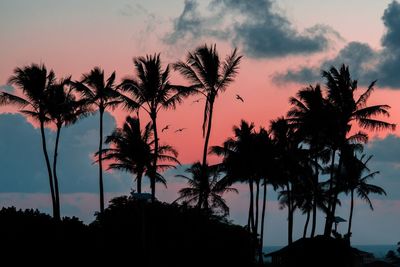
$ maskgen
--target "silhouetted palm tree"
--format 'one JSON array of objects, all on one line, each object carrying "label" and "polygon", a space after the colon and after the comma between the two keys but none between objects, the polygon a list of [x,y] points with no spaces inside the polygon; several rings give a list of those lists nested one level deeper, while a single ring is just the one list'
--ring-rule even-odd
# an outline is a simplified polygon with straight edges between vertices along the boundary
[{"label": "silhouetted palm tree", "polygon": [[[204,204],[205,206],[203,207],[206,211],[209,210],[216,212],[220,211],[225,215],[229,215],[229,208],[226,203],[226,202],[222,197],[223,193],[232,192],[238,193],[237,189],[229,187],[225,184],[219,183],[221,174],[221,166],[217,165],[207,166],[206,169],[203,168],[201,162],[195,162],[191,167],[187,168],[185,172],[191,175],[191,177],[184,175],[175,175],[178,177],[186,179],[189,187],[179,190],[179,197],[175,201],[183,200],[183,203],[188,204],[197,204],[200,196],[205,199]],[[207,177],[209,185],[208,184],[209,192],[203,192],[202,190],[201,181],[202,177]],[[202,173],[205,169],[206,170],[206,175]]]},{"label": "silhouetted palm tree", "polygon": [[366,158],[365,154],[358,158],[353,152],[349,158],[344,161],[344,172],[342,175],[346,178],[345,187],[346,192],[350,194],[350,198],[351,202],[350,207],[350,211],[348,223],[348,230],[347,235],[350,239],[354,205],[354,193],[356,192],[358,197],[366,201],[370,208],[373,210],[373,206],[371,201],[369,197],[369,194],[373,193],[381,195],[386,195],[384,189],[378,186],[368,183],[368,180],[372,179],[376,175],[380,173],[377,171],[371,172],[367,165],[370,160],[372,156]]},{"label": "silhouetted palm tree", "polygon": [[162,109],[175,109],[177,104],[182,102],[183,97],[189,94],[191,90],[185,90],[186,87],[171,85],[169,81],[169,74],[170,76],[169,65],[163,71],[161,65],[160,54],[152,55],[148,55],[145,57],[138,57],[133,59],[137,77],[124,79],[120,86],[122,90],[129,94],[128,96],[124,96],[125,102],[125,107],[131,110],[136,110],[141,108],[147,112],[152,122],[154,141],[154,150],[156,155],[153,159],[153,174],[150,175],[152,198],[153,202],[155,200],[156,174],[155,176],[159,150],[159,140],[157,126],[157,120],[158,112]]},{"label": "silhouetted palm tree", "polygon": [[215,146],[211,147],[211,152],[219,156],[224,156],[222,164],[223,164],[226,175],[222,181],[229,185],[239,182],[244,182],[249,184],[250,199],[249,202],[248,225],[250,231],[257,233],[254,209],[254,181],[260,177],[255,177],[254,173],[256,169],[256,165],[254,161],[254,151],[252,150],[254,147],[254,123],[250,124],[242,120],[239,127],[235,126],[233,128],[235,138],[228,138],[223,144],[223,146]]},{"label": "silhouetted palm tree", "polygon": [[58,178],[57,171],[57,167],[58,149],[61,131],[62,127],[68,126],[76,122],[80,118],[88,114],[89,110],[84,102],[77,100],[74,94],[73,89],[70,85],[70,77],[61,80],[52,84],[46,94],[46,109],[50,119],[56,125],[56,137],[53,158],[53,173],[55,194],[56,204],[59,211],[60,209],[60,199]]},{"label": "silhouetted palm tree", "polygon": [[[290,97],[290,103],[292,106],[288,113],[288,120],[291,126],[296,129],[296,134],[299,135],[303,142],[309,145],[309,153],[313,163],[314,169],[313,177],[311,187],[314,192],[313,207],[312,225],[311,236],[315,236],[317,212],[317,201],[319,186],[319,159],[326,158],[327,149],[330,145],[331,134],[335,133],[334,126],[335,118],[333,118],[333,113],[328,101],[324,97],[319,84],[314,87],[310,85],[309,87],[299,90],[296,97]],[[332,148],[332,167],[334,164],[335,154],[336,150]],[[333,174],[332,170],[331,177]]]},{"label": "silhouetted palm tree", "polygon": [[[257,133],[254,129],[254,124],[250,124],[245,121],[241,121],[240,127],[234,126],[233,130],[236,137],[228,138],[223,144],[223,146],[212,146],[211,152],[220,156],[224,156],[222,164],[226,175],[220,182],[230,185],[237,182],[245,182],[249,184],[250,198],[249,202],[248,223],[248,229],[253,234],[255,251],[258,251],[259,261],[263,261],[262,251],[265,216],[267,196],[267,185],[269,184],[276,188],[276,183],[273,174],[273,170],[275,153],[269,133],[265,129],[261,128]],[[259,201],[260,185],[263,186],[263,196],[261,214],[259,217]],[[258,223],[261,216],[261,223]],[[258,236],[259,231],[260,225],[260,236]],[[256,192],[254,193],[254,184]],[[258,243],[258,237],[260,238]]]},{"label": "silhouetted palm tree", "polygon": [[52,70],[48,71],[45,65],[32,64],[29,66],[25,66],[21,68],[16,68],[14,71],[14,75],[9,78],[8,82],[17,86],[21,89],[23,96],[18,96],[5,92],[1,92],[0,99],[0,105],[13,105],[19,107],[21,113],[39,121],[41,134],[42,146],[48,174],[51,196],[53,212],[53,217],[60,220],[60,213],[57,207],[56,197],[55,195],[53,177],[47,149],[45,131],[44,133],[45,124],[49,122],[46,106],[47,105],[46,96],[47,92],[56,81],[55,74]]},{"label": "silhouetted palm tree", "polygon": [[[225,91],[230,83],[233,81],[238,71],[240,61],[242,56],[238,55],[236,49],[228,56],[226,57],[225,61],[221,62],[215,45],[209,46],[206,45],[198,47],[194,52],[189,52],[187,56],[186,62],[180,61],[174,64],[174,69],[179,71],[182,75],[188,79],[196,93],[200,94],[206,98],[204,112],[202,130],[205,137],[203,152],[202,164],[205,169],[207,163],[208,145],[211,132],[214,103],[219,94]],[[204,177],[204,185],[206,188],[207,184],[206,177]],[[200,197],[198,206],[201,206],[202,199]]]},{"label": "silhouetted palm tree", "polygon": [[[375,81],[372,82],[365,91],[361,93],[359,97],[355,98],[357,94],[357,80],[352,80],[348,66],[342,65],[339,70],[332,66],[329,71],[323,71],[322,76],[326,79],[327,97],[332,106],[335,120],[335,132],[336,136],[334,145],[340,153],[349,139],[348,135],[351,129],[353,123],[357,123],[359,127],[370,130],[395,129],[395,125],[379,119],[375,116],[384,116],[388,117],[390,106],[386,105],[379,105],[367,106],[367,102],[374,89]],[[328,219],[333,217],[335,213],[337,193],[332,195],[329,203],[327,220],[325,226],[325,235],[329,235],[332,227],[333,220]],[[366,141],[368,136],[366,133],[360,131],[356,135],[355,139],[359,139],[359,141]],[[340,156],[338,166],[339,171],[343,162]],[[336,175],[336,179],[341,179],[340,175]]]},{"label": "silhouetted palm tree", "polygon": [[[77,91],[81,93],[83,101],[89,105],[98,108],[100,114],[99,149],[98,151],[102,151],[103,139],[103,116],[106,109],[113,109],[122,102],[121,97],[115,86],[115,71],[105,81],[104,72],[100,67],[95,67],[88,73],[83,75],[81,81],[72,83]],[[104,213],[104,196],[102,162],[102,153],[100,153],[98,161],[99,165],[99,180],[100,202],[100,212]]]},{"label": "silhouetted palm tree", "polygon": [[280,187],[283,187],[286,193],[287,201],[286,200],[288,211],[288,243],[291,244],[293,240],[293,216],[295,207],[294,204],[294,199],[292,195],[292,186],[301,176],[301,161],[305,160],[304,157],[306,156],[300,147],[299,142],[300,141],[293,128],[285,118],[278,118],[278,119],[271,121],[270,132],[275,149],[274,174],[275,175]]},{"label": "silhouetted palm tree", "polygon": [[[155,155],[154,150],[152,147],[154,142],[152,132],[152,126],[149,122],[142,131],[140,127],[140,123],[139,119],[128,116],[122,128],[118,128],[113,131],[113,133],[106,138],[105,143],[113,145],[111,148],[103,149],[104,159],[107,160],[113,160],[108,169],[114,169],[126,171],[136,176],[137,186],[137,192],[142,193],[142,179],[143,175],[148,175],[152,167],[153,158]],[[161,145],[159,148],[159,152],[158,156],[161,163],[157,168],[162,170],[175,167],[175,165],[169,164],[170,162],[180,164],[176,158],[178,154],[171,146],[165,145]],[[165,180],[158,172],[156,176],[156,181],[166,184]]]}]

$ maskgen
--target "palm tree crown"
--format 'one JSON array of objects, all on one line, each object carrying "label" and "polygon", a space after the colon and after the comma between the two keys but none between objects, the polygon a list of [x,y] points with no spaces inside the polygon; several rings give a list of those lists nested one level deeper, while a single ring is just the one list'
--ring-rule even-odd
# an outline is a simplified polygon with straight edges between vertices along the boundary
[{"label": "palm tree crown", "polygon": [[[210,209],[216,212],[222,212],[224,216],[229,214],[229,208],[226,203],[226,202],[222,197],[223,194],[229,192],[239,192],[235,189],[221,184],[219,179],[221,175],[221,166],[217,165],[207,166],[206,170],[207,174],[203,174],[204,169],[199,161],[197,162],[187,169],[186,168],[186,173],[188,173],[192,176],[190,177],[183,175],[175,175],[178,177],[186,179],[189,187],[183,188],[178,192],[180,196],[175,201],[183,200],[184,203],[189,204],[197,204],[200,195],[203,195],[203,199],[205,200],[205,208],[206,210]],[[209,187],[209,191],[205,192],[202,191],[202,180],[201,180],[204,176],[208,178]]]},{"label": "palm tree crown", "polygon": [[158,112],[162,109],[174,109],[178,103],[182,103],[183,97],[189,93],[184,87],[171,85],[169,80],[170,71],[168,65],[163,71],[161,65],[160,54],[150,56],[133,58],[137,78],[125,78],[119,87],[128,95],[124,95],[124,106],[130,110],[133,110],[141,108],[145,110],[151,118],[154,138],[154,146],[155,156],[153,159],[153,175],[151,175],[152,198],[155,199],[155,181],[159,148],[159,142],[157,126],[157,118]]}]

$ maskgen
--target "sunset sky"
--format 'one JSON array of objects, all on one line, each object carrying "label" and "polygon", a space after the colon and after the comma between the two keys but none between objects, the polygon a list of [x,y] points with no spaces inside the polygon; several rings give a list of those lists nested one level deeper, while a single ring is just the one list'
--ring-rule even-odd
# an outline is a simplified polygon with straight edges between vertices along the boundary
[{"label": "sunset sky", "polygon": [[[217,99],[210,144],[219,145],[232,134],[232,127],[243,119],[254,122],[258,126],[268,127],[269,121],[285,114],[289,108],[288,100],[298,89],[317,82],[324,83],[320,78],[320,70],[349,63],[353,78],[358,79],[361,89],[377,78],[378,84],[369,104],[387,104],[391,106],[390,122],[400,124],[400,2],[385,0],[343,0],[331,1],[309,0],[254,0],[250,1],[228,0],[167,0],[69,0],[2,0],[0,4],[0,85],[2,90],[15,91],[6,83],[14,68],[33,63],[43,63],[60,77],[71,75],[76,80],[96,66],[102,66],[107,75],[116,70],[118,80],[134,74],[132,61],[133,57],[159,53],[164,66],[185,58],[186,54],[200,45],[215,43],[222,59],[236,46],[243,56],[239,73],[234,83]],[[43,156],[40,147],[40,132],[11,107],[1,107],[0,124],[1,133],[0,146],[0,206],[14,205],[19,208],[37,208],[50,213],[50,199]],[[393,244],[400,240],[400,126],[395,132],[371,133],[372,138],[365,152],[374,155],[370,168],[381,172],[374,182],[387,190],[388,197],[374,197],[375,210],[371,211],[363,202],[357,202],[355,211],[353,242],[357,244]],[[98,204],[97,168],[92,162],[92,156],[96,149],[98,137],[98,118],[95,114],[62,131],[59,170],[63,215],[77,216],[87,222],[92,220]],[[203,141],[201,131],[204,101],[194,102],[198,97],[189,98],[174,111],[162,112],[159,118],[159,126],[171,125],[171,130],[160,134],[161,141],[177,147],[182,166],[165,174],[168,182],[168,190],[158,186],[158,199],[170,202],[177,198],[177,190],[185,184],[173,175],[182,172],[191,163],[201,158]],[[265,245],[280,245],[286,242],[286,211],[279,209],[275,194],[270,190],[267,211]],[[128,193],[133,185],[131,177],[126,173],[108,172],[105,176],[105,188],[108,198]],[[239,184],[240,194],[227,196],[231,209],[231,218],[235,223],[245,224],[248,199],[246,187]],[[105,135],[111,133],[115,126],[121,126],[128,112],[117,110],[105,116]],[[304,218],[299,216],[295,220],[295,232],[297,236],[302,232]],[[346,197],[338,215],[346,219],[349,213]],[[178,73],[173,73],[171,80],[175,84],[186,83]],[[244,104],[234,98],[237,93],[245,99]],[[49,129],[49,143],[54,141],[54,133]],[[173,133],[176,128],[187,128],[182,133]],[[342,224],[338,229],[344,231],[348,225]]]}]

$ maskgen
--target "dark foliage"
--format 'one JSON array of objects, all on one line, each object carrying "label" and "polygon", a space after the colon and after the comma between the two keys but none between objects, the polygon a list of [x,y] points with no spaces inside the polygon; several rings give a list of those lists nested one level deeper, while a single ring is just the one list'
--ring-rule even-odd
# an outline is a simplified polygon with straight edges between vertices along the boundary
[{"label": "dark foliage", "polygon": [[103,214],[98,213],[95,221],[87,226],[76,218],[64,218],[58,222],[37,210],[17,210],[13,207],[0,209],[0,229],[1,243],[0,248],[3,263],[11,261],[16,264],[27,263],[32,264],[50,262],[52,258],[58,259],[56,263],[74,264],[88,262],[92,265],[103,264],[111,261],[115,267],[127,264],[137,266],[251,266],[253,257],[250,244],[250,236],[242,227],[233,225],[221,218],[187,206],[173,205],[157,202],[151,203],[141,200],[136,200],[124,196],[113,199]]}]

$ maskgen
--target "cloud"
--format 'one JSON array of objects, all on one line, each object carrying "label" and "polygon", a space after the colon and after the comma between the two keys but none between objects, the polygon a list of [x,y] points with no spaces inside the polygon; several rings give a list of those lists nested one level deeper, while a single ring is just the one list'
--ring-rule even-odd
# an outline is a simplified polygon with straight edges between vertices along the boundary
[{"label": "cloud", "polygon": [[[38,193],[49,192],[49,187],[45,164],[41,146],[39,129],[35,129],[23,116],[16,114],[2,114],[0,117],[0,129],[2,129],[2,137],[0,140],[0,167],[1,171],[0,188],[0,192],[11,192]],[[59,150],[58,173],[61,193],[82,192],[98,192],[98,166],[92,163],[92,155],[98,148],[98,115],[81,120],[76,124],[62,130]],[[105,173],[104,178],[105,190],[109,192],[119,192],[129,190],[132,182],[130,177],[126,174]],[[115,126],[115,121],[107,112],[104,118],[104,131],[105,135],[110,133]],[[48,150],[51,158],[55,139],[55,133],[46,129]]]},{"label": "cloud", "polygon": [[381,40],[382,49],[376,51],[367,44],[358,42],[352,42],[348,44],[332,59],[323,60],[318,66],[300,66],[296,69],[290,69],[284,73],[275,74],[274,81],[278,83],[291,82],[309,83],[321,81],[320,72],[328,69],[332,66],[338,67],[342,64],[349,65],[354,78],[359,80],[361,84],[365,85],[369,84],[372,80],[378,79],[379,85],[395,89],[400,88],[400,77],[398,73],[400,66],[400,5],[397,1],[393,1],[386,9],[382,18],[386,31]]},{"label": "cloud", "polygon": [[199,3],[195,0],[185,0],[184,5],[183,11],[178,17],[173,20],[173,31],[167,34],[163,39],[166,43],[170,44],[174,44],[180,41],[186,41],[190,40],[197,39],[203,36],[210,36],[220,38],[228,38],[228,31],[220,29],[214,28],[213,29],[214,25],[220,24],[221,20],[221,16],[212,15],[208,17],[202,16],[199,11]]},{"label": "cloud", "polygon": [[208,7],[209,15],[202,15],[199,9],[199,3],[195,0],[185,0],[184,8],[180,16],[174,19],[173,30],[163,39],[168,43],[176,43],[181,40],[194,39],[199,39],[202,37],[214,37],[218,39],[227,40],[236,45],[242,46],[245,53],[250,57],[256,58],[263,57],[271,58],[299,54],[309,54],[324,51],[329,47],[330,40],[339,37],[339,34],[329,27],[325,25],[316,25],[301,32],[299,32],[284,14],[275,10],[274,4],[274,0],[237,1],[239,0],[215,0],[211,1]]}]

